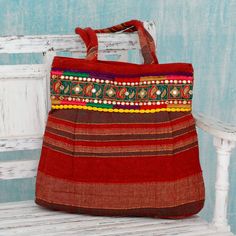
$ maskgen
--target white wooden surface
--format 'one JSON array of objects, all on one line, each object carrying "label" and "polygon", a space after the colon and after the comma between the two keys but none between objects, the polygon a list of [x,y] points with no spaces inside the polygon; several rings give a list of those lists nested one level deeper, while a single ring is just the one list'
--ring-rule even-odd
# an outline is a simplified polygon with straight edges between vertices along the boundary
[{"label": "white wooden surface", "polygon": [[[44,128],[44,124],[46,117],[43,84],[43,78],[45,75],[45,67],[42,65],[2,65],[0,68],[0,106],[1,110],[0,121],[0,136],[1,150],[10,149],[10,141],[15,141],[15,146],[20,146],[16,139],[20,139],[36,137],[40,137]],[[26,143],[22,141],[22,145],[26,145]]]},{"label": "white wooden surface", "polygon": [[[197,216],[182,220],[164,220],[141,217],[99,217],[52,211],[38,206],[32,201],[0,204],[0,236],[21,235],[171,235],[201,235],[224,236],[231,235],[227,220],[227,208],[229,184],[228,179],[228,168],[231,150],[234,148],[236,140],[236,128],[205,117],[199,114],[195,114],[197,126],[213,136],[217,152],[216,200],[213,222],[209,224]],[[36,65],[8,65],[0,66],[0,81],[4,86],[0,86],[0,151],[8,151],[41,148],[42,144],[42,137],[48,112],[50,108],[49,89],[49,74],[51,61],[58,51],[72,52],[74,56],[81,55],[85,50],[84,46],[78,36],[70,35],[53,35],[49,36],[22,36],[0,37],[0,53],[42,53],[44,64]],[[127,50],[135,50],[140,49],[136,33],[122,34],[112,34],[99,35],[99,52],[102,59],[107,55],[114,54],[118,55],[120,60],[127,60]],[[8,161],[0,162],[0,180],[4,180],[35,177],[38,164],[38,160],[24,160],[20,161]],[[155,36],[155,24],[146,22],[144,26]]]},{"label": "white wooden surface", "polygon": [[126,236],[130,235],[137,236],[164,236],[175,236],[179,235],[184,236],[230,236],[234,235],[226,231],[220,231],[215,227],[209,224],[197,216],[182,220],[169,220],[144,217],[114,217],[94,216],[83,214],[76,214],[59,211],[52,211],[37,205],[32,201],[24,201],[18,202],[0,204],[0,236],[45,236],[67,236],[71,235],[94,236],[103,236],[107,235],[118,236]]},{"label": "white wooden surface", "polygon": [[[0,180],[20,179],[23,178],[35,178],[38,164],[38,160],[23,160],[21,161],[4,161],[0,162]],[[0,192],[1,194],[1,190]]]}]

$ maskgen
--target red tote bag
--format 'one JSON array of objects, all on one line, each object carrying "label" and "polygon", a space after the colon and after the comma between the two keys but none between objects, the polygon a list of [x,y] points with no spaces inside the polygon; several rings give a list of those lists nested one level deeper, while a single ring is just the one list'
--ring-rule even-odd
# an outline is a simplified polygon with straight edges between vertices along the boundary
[{"label": "red tote bag", "polygon": [[[191,112],[191,107],[193,84],[193,66],[188,63],[180,63],[158,64],[153,40],[140,21],[133,20],[110,28],[99,30],[76,28],[76,33],[80,35],[87,47],[87,57],[83,59],[56,56],[53,61],[51,71],[51,94],[52,108],[49,113],[43,140],[43,144],[37,172],[35,198],[35,202],[39,205],[52,209],[85,214],[97,215],[144,216],[164,218],[180,218],[190,216],[199,212],[203,208],[205,198],[204,183],[199,158],[198,141],[194,119]],[[137,31],[139,37],[144,64],[98,60],[98,42],[96,33],[108,33],[120,31],[131,32]]]}]

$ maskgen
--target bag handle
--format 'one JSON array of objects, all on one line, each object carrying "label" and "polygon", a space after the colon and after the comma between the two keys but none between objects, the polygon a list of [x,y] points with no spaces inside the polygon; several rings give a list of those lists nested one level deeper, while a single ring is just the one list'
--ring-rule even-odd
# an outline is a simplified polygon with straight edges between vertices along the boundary
[{"label": "bag handle", "polygon": [[96,33],[110,33],[122,31],[125,32],[133,32],[137,31],[139,38],[140,42],[141,50],[144,60],[144,64],[158,64],[158,60],[155,51],[155,44],[153,39],[149,32],[144,28],[143,22],[136,20],[130,20],[132,21],[125,22],[115,26],[107,28],[94,30],[92,28],[88,27],[84,29],[77,27],[75,30],[76,34],[79,34],[85,43],[87,48],[87,55],[86,59],[90,60],[95,61],[97,60],[98,52],[98,41]]}]

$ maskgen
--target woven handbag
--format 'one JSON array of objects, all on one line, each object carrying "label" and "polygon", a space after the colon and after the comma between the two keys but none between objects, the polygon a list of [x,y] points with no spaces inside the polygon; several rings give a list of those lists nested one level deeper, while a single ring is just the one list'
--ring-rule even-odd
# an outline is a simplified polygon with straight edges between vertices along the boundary
[{"label": "woven handbag", "polygon": [[[87,57],[84,59],[56,56],[53,61],[51,71],[51,95],[52,109],[49,111],[37,173],[36,181],[35,202],[39,205],[52,209],[84,214],[114,216],[143,216],[163,218],[182,218],[198,213],[204,205],[205,194],[204,183],[199,158],[198,140],[196,130],[195,122],[191,112],[191,106],[193,86],[193,66],[188,63],[180,63],[158,64],[153,40],[141,21],[132,20],[113,27],[99,30],[76,28],[76,33],[80,35],[87,47]],[[98,41],[96,33],[109,33],[118,31],[131,32],[137,31],[144,60],[144,64],[98,60]]]}]

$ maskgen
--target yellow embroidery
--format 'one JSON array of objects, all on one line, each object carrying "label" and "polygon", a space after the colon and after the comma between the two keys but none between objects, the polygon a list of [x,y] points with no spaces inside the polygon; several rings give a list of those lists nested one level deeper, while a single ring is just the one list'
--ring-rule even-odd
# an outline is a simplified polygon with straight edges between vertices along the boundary
[{"label": "yellow embroidery", "polygon": [[52,105],[52,109],[78,109],[89,110],[105,112],[110,112],[129,113],[152,113],[164,111],[171,112],[186,112],[191,111],[191,108],[165,108],[147,109],[142,109],[138,110],[132,109],[120,109],[114,108],[116,109],[110,108],[102,108],[86,106],[76,105]]}]

